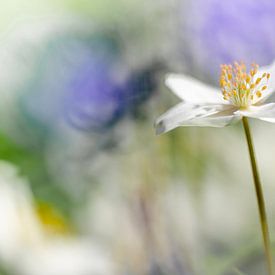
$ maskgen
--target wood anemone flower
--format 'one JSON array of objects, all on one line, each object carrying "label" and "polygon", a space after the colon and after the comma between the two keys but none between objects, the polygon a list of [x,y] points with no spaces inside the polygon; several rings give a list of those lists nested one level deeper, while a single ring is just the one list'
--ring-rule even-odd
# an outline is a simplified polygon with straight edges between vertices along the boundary
[{"label": "wood anemone flower", "polygon": [[166,77],[166,85],[183,101],[173,107],[157,119],[155,125],[157,134],[165,133],[179,126],[196,126],[223,127],[239,121],[244,117],[249,117],[275,123],[275,98],[273,103],[271,95],[275,93],[275,62],[269,66],[261,68],[256,64],[252,64],[250,70],[247,71],[246,64],[236,62],[232,65],[221,65],[220,85],[220,89],[205,84],[191,77],[183,75],[171,74]]}]

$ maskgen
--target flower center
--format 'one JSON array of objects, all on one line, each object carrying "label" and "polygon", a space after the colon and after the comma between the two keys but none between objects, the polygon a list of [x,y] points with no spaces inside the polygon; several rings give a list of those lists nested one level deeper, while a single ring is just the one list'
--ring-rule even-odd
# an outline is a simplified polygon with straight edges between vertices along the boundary
[{"label": "flower center", "polygon": [[262,97],[262,93],[267,89],[267,84],[270,77],[270,73],[264,73],[261,75],[257,74],[259,66],[256,64],[252,64],[249,72],[247,72],[246,64],[242,63],[235,62],[233,66],[231,65],[221,65],[220,87],[223,94],[223,98],[228,101],[232,104],[238,107],[242,108],[246,108],[255,103]]}]

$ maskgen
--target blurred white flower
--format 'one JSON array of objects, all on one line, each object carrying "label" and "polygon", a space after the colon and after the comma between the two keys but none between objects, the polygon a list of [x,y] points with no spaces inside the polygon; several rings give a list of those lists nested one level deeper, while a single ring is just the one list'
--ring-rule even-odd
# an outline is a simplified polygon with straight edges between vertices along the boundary
[{"label": "blurred white flower", "polygon": [[239,64],[235,61],[234,66],[226,65],[221,65],[221,76],[220,80],[221,92],[216,88],[208,86],[190,77],[178,75],[169,75],[166,80],[166,85],[177,95],[184,101],[171,109],[159,118],[156,123],[157,134],[164,133],[180,126],[199,126],[222,127],[229,125],[242,119],[242,117],[251,117],[275,123],[275,102],[270,103],[268,100],[275,90],[275,64],[258,70],[258,65],[253,65],[248,73],[246,67],[243,63]]},{"label": "blurred white flower", "polygon": [[32,195],[25,180],[20,177],[16,168],[7,162],[0,161],[0,260],[16,274],[21,275],[66,275],[90,274],[103,275],[114,274],[111,262],[106,252],[95,244],[92,240],[87,238],[74,236],[52,236],[47,233],[39,219],[34,207]]},{"label": "blurred white flower", "polygon": [[28,247],[38,245],[43,238],[42,229],[35,215],[31,202],[32,198],[26,184],[25,180],[19,177],[17,169],[15,167],[8,163],[1,161],[0,164],[0,217],[1,215],[0,224],[0,255],[3,260],[8,261],[22,252]]}]

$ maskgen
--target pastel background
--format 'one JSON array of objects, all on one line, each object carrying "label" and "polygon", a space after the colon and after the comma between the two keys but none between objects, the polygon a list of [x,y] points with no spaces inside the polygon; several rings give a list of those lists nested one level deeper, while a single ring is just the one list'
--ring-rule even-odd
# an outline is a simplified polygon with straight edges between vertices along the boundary
[{"label": "pastel background", "polygon": [[[275,3],[271,0],[256,1],[180,0],[157,1],[131,0],[10,0],[1,2],[0,17],[0,275],[205,275],[264,274],[264,262],[256,202],[246,146],[241,124],[220,129],[200,128],[181,128],[162,136],[155,136],[154,120],[179,100],[163,85],[167,72],[185,73],[213,85],[218,85],[219,65],[237,60],[262,65],[270,64],[275,58]],[[275,254],[275,184],[274,180],[275,154],[275,125],[252,121],[252,127],[267,205],[273,249]]]}]

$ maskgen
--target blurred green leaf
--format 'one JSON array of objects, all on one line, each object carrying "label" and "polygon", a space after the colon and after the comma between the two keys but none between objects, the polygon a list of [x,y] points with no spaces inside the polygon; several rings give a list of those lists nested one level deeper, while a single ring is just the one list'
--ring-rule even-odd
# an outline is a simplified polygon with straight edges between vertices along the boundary
[{"label": "blurred green leaf", "polygon": [[69,195],[59,184],[55,182],[49,174],[42,149],[41,151],[27,149],[18,145],[6,136],[0,133],[0,158],[4,160],[8,161],[16,165],[19,169],[21,174],[29,180],[31,187],[35,197],[39,201],[44,201],[53,205],[59,209],[65,216],[69,217],[71,208],[73,206],[73,202]]}]

